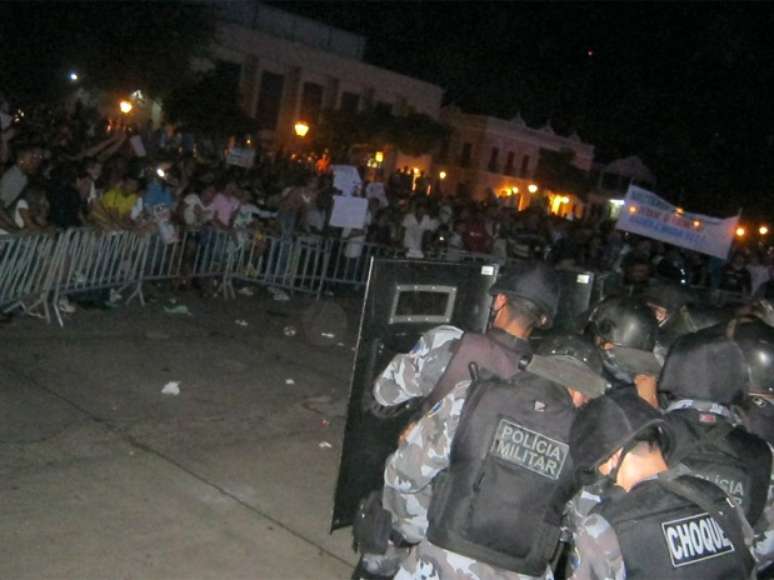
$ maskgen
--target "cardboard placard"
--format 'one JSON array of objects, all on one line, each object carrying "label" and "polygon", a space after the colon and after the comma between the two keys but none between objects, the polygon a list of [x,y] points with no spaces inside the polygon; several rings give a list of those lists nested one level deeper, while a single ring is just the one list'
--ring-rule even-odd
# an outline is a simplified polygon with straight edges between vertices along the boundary
[{"label": "cardboard placard", "polygon": [[366,223],[368,207],[368,200],[363,198],[340,195],[334,196],[334,204],[329,223],[332,227],[338,227],[356,229],[364,229]]}]

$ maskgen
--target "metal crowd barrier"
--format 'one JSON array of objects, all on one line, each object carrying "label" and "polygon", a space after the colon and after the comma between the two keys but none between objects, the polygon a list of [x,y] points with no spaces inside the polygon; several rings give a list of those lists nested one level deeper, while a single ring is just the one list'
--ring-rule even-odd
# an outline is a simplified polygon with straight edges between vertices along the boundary
[{"label": "metal crowd barrier", "polygon": [[[5,312],[19,308],[29,313],[41,315],[50,323],[52,311],[60,325],[64,324],[59,301],[67,296],[113,289],[129,292],[127,303],[136,298],[144,305],[143,283],[157,281],[183,281],[193,278],[212,280],[227,299],[235,297],[234,283],[259,284],[319,297],[324,290],[343,285],[361,287],[365,285],[370,260],[374,257],[394,258],[403,252],[397,248],[366,242],[364,236],[345,239],[301,235],[291,238],[272,237],[253,230],[180,230],[176,238],[164,240],[158,233],[138,231],[105,231],[89,228],[80,228],[57,234],[38,233],[0,236],[0,311]],[[513,259],[450,249],[428,254],[424,258],[435,260],[509,264]],[[749,298],[718,290],[700,289],[703,301],[713,305],[740,304]]]},{"label": "metal crowd barrier", "polygon": [[0,236],[0,310],[6,312],[19,307],[30,313],[35,313],[39,307],[43,309],[43,316],[50,322],[50,313],[47,298],[53,283],[53,276],[57,262],[61,259],[62,245],[53,235],[44,233]]}]

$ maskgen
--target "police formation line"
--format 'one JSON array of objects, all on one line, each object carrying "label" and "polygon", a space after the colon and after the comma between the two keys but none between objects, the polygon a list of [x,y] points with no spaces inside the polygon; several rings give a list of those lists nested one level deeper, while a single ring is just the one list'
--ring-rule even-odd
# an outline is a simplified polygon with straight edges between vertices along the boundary
[{"label": "police formation line", "polygon": [[489,291],[492,296],[489,329],[481,335],[448,324],[426,330],[412,350],[395,355],[370,386],[369,395],[384,417],[405,417],[405,427],[383,467],[383,487],[362,500],[352,530],[362,555],[353,578],[441,579],[694,579],[771,578],[774,559],[774,507],[772,465],[774,409],[774,329],[764,312],[730,313],[702,329],[676,323],[686,315],[686,304],[676,306],[669,291],[643,291],[642,295],[609,297],[592,308],[575,333],[550,334],[561,298],[557,274],[544,264],[523,264],[501,275]]}]

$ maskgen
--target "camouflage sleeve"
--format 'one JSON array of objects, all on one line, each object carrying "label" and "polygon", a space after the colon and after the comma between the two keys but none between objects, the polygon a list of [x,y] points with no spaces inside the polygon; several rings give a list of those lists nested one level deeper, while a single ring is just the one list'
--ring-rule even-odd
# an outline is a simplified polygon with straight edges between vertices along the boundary
[{"label": "camouflage sleeve", "polygon": [[597,514],[592,514],[583,519],[574,533],[573,539],[574,543],[573,549],[568,559],[569,580],[625,580],[626,572],[623,557],[616,533],[607,521],[601,516]]},{"label": "camouflage sleeve", "polygon": [[376,380],[373,387],[373,396],[379,404],[385,406],[392,406],[400,404],[412,398],[427,396],[440,379],[453,355],[454,346],[464,333],[461,329],[443,324],[425,333],[409,353],[396,355]]},{"label": "camouflage sleeve", "polygon": [[454,390],[438,403],[412,427],[399,447],[387,460],[384,475],[383,507],[392,513],[393,525],[409,542],[417,542],[424,538],[427,530],[427,513],[432,495],[432,480],[442,471],[448,467],[451,444],[455,434],[470,381],[466,381],[457,385]]},{"label": "camouflage sleeve", "polygon": [[[774,565],[774,462],[772,465],[772,474],[770,478],[767,500],[764,510],[753,529],[755,535],[753,543],[752,550],[754,556],[758,562],[758,569],[762,570],[769,566]],[[774,450],[769,446],[773,454]]]}]

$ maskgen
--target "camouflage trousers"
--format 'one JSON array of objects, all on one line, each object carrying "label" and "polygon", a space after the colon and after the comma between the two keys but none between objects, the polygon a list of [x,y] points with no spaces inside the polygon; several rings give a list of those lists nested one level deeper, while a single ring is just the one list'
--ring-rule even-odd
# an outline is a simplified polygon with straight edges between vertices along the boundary
[{"label": "camouflage trousers", "polygon": [[396,575],[394,580],[526,580],[553,580],[553,575],[548,568],[545,574],[539,577],[521,574],[497,568],[461,555],[448,551],[424,540],[412,549]]}]

